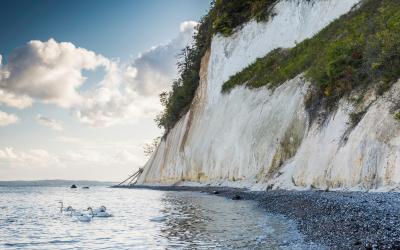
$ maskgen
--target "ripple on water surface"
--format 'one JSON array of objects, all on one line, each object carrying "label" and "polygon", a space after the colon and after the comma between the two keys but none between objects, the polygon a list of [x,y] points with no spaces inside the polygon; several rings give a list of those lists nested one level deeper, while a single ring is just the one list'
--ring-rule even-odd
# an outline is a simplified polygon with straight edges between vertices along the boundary
[{"label": "ripple on water surface", "polygon": [[[296,230],[294,223],[280,216],[268,215],[251,201],[234,201],[221,197],[193,192],[169,192],[139,189],[113,189],[102,187],[94,187],[90,189],[70,189],[63,187],[0,187],[0,249],[11,249],[163,249],[167,248],[178,249],[207,249],[211,248],[226,249],[266,248],[271,249],[297,248],[310,247],[304,243],[301,236]],[[77,209],[83,210],[90,206],[97,207],[104,205],[115,216],[108,218],[94,218],[91,222],[85,223],[77,221],[71,217],[60,213],[58,200],[63,200],[65,206],[71,206]]]}]

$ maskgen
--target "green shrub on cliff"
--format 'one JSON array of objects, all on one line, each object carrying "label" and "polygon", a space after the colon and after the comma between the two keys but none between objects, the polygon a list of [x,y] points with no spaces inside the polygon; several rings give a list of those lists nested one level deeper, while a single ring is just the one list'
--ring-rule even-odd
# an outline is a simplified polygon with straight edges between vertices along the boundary
[{"label": "green shrub on cliff", "polygon": [[320,95],[329,100],[330,103],[335,103],[338,99],[358,86],[370,83],[379,83],[387,88],[400,77],[400,0],[365,0],[359,8],[333,22],[315,36],[302,42],[290,49],[276,49],[232,77],[223,85],[222,91],[227,92],[237,85],[245,84],[251,88],[265,86],[274,87],[304,72],[307,78],[317,85]]},{"label": "green shrub on cliff", "polygon": [[249,21],[254,18],[258,21],[263,21],[267,20],[271,13],[272,7],[278,0],[243,0],[239,1],[225,0],[216,0],[213,9],[215,16],[213,21],[213,25],[215,33],[220,33],[226,36],[228,36],[232,34],[235,28]]},{"label": "green shrub on cliff", "polygon": [[400,112],[399,111],[394,114],[394,118],[398,121],[400,121]]},{"label": "green shrub on cliff", "polygon": [[160,128],[164,128],[167,133],[183,115],[187,112],[194,97],[195,92],[199,83],[199,75],[201,59],[210,45],[213,32],[212,23],[212,17],[213,13],[211,10],[209,14],[202,18],[197,28],[197,32],[194,38],[194,42],[191,46],[187,46],[180,55],[178,63],[179,77],[172,84],[172,90],[169,92],[160,93],[160,100],[164,108],[163,112],[156,117],[155,121]]},{"label": "green shrub on cliff", "polygon": [[240,1],[224,0],[217,0],[212,2],[209,12],[201,19],[197,28],[197,32],[194,37],[194,43],[183,50],[179,58],[178,66],[179,72],[179,78],[172,83],[172,90],[169,92],[165,92],[160,95],[160,100],[164,108],[163,112],[156,117],[155,121],[160,128],[163,127],[167,133],[175,124],[188,110],[193,99],[199,83],[199,75],[201,60],[207,50],[210,46],[213,34],[220,33],[226,36],[231,35],[234,29],[244,23],[254,18],[260,21],[265,20],[270,16],[271,12],[272,6],[278,0],[244,0]]}]

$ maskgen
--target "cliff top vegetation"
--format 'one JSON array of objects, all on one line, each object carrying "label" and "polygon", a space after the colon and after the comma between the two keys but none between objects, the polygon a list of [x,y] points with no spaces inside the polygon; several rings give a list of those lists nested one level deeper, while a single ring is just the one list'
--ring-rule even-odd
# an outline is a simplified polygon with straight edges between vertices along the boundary
[{"label": "cliff top vegetation", "polygon": [[232,77],[223,84],[222,91],[227,93],[236,86],[245,84],[252,89],[264,86],[274,87],[304,72],[307,79],[311,81],[316,87],[317,91],[311,98],[324,100],[328,107],[333,108],[339,99],[358,87],[362,89],[368,84],[375,84],[380,95],[391,86],[400,76],[400,0],[365,0],[358,8],[336,20],[313,37],[304,41],[289,49],[278,48],[271,52]]},{"label": "cliff top vegetation", "polygon": [[160,100],[164,108],[163,112],[157,116],[155,120],[158,126],[164,128],[166,133],[172,128],[175,124],[188,110],[193,99],[199,83],[199,75],[201,60],[207,50],[210,46],[213,35],[219,33],[225,36],[231,35],[236,28],[254,18],[260,21],[267,20],[272,14],[272,9],[277,0],[244,0],[240,1],[222,0],[216,0],[211,3],[209,12],[200,20],[194,39],[194,43],[185,48],[180,55],[178,63],[179,75],[177,79],[172,82],[172,91],[161,93]]}]

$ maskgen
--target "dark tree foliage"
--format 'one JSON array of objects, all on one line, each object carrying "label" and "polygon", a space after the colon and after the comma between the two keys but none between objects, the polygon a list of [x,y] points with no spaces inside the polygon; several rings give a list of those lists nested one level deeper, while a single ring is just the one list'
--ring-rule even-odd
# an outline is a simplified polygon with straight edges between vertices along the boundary
[{"label": "dark tree foliage", "polygon": [[195,35],[193,44],[185,48],[179,56],[178,64],[179,76],[172,84],[172,90],[169,92],[165,92],[160,95],[160,101],[164,107],[164,111],[156,117],[155,121],[160,128],[164,128],[166,133],[172,128],[175,124],[188,110],[193,99],[199,83],[199,73],[201,64],[201,60],[207,50],[210,46],[213,35],[219,33],[225,36],[231,35],[237,27],[254,18],[258,21],[267,20],[271,13],[273,5],[278,0],[242,0],[238,1],[226,0],[216,0],[211,3],[210,11],[200,21]]},{"label": "dark tree foliage", "polygon": [[199,83],[199,74],[201,59],[210,44],[212,35],[209,33],[212,29],[211,19],[206,15],[200,22],[200,24],[197,28],[197,33],[194,37],[194,43],[190,46],[186,47],[179,56],[178,65],[177,63],[179,76],[172,84],[172,89],[169,93],[165,92],[160,94],[160,99],[161,103],[164,107],[164,111],[156,117],[155,121],[160,128],[163,127],[167,133],[175,124],[188,110],[193,99]]},{"label": "dark tree foliage", "polygon": [[214,9],[216,15],[213,24],[215,31],[227,36],[231,35],[236,27],[239,27],[243,24],[254,18],[258,21],[266,21],[271,14],[272,9],[277,0],[243,0],[239,1],[225,0],[220,0],[215,2]]}]

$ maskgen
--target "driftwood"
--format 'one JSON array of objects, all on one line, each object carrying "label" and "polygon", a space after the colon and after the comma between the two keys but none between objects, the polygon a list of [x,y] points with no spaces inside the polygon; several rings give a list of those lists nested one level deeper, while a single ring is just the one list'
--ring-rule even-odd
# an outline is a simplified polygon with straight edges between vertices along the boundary
[{"label": "driftwood", "polygon": [[131,175],[126,179],[118,184],[117,186],[123,186],[124,183],[127,183],[128,186],[131,186],[136,184],[138,180],[138,179],[143,171],[143,168],[138,168],[140,169]]}]

